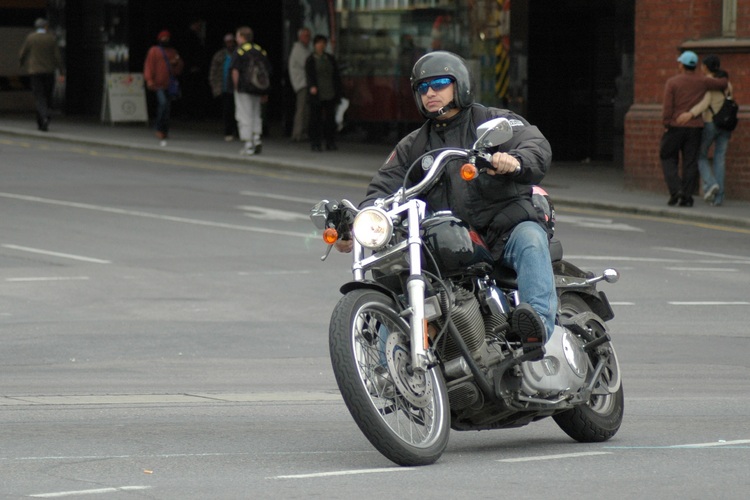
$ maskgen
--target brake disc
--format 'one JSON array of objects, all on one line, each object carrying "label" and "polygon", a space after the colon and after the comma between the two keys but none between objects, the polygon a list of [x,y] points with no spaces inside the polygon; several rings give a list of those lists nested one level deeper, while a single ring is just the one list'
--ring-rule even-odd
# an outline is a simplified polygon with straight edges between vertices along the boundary
[{"label": "brake disc", "polygon": [[415,407],[423,408],[429,405],[432,401],[433,386],[430,378],[425,373],[410,371],[411,361],[411,355],[409,350],[407,337],[402,332],[392,332],[387,339],[385,347],[385,353],[389,371],[400,394]]}]

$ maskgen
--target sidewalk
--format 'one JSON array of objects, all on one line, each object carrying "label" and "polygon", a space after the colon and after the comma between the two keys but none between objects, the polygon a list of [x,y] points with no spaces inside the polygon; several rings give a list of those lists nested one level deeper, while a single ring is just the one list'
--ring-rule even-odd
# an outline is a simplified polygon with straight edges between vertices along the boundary
[{"label": "sidewalk", "polygon": [[[54,117],[48,133],[38,132],[33,115],[10,115],[0,117],[0,134],[59,141],[84,145],[115,147],[207,159],[218,159],[239,164],[268,166],[288,169],[307,170],[347,177],[367,182],[387,157],[393,145],[386,142],[366,143],[363,137],[342,137],[338,144],[339,151],[312,153],[307,143],[294,143],[277,132],[264,138],[262,155],[242,158],[238,153],[241,147],[241,142],[225,142],[218,122],[187,123],[174,120],[170,139],[166,147],[160,147],[151,129],[144,124],[102,124],[95,118]],[[608,163],[589,163],[555,162],[542,185],[550,194],[557,207],[565,206],[628,212],[715,224],[750,227],[750,202],[729,199],[720,207],[712,207],[696,196],[694,207],[670,207],[666,205],[668,194],[643,191],[625,190],[622,170]]]}]

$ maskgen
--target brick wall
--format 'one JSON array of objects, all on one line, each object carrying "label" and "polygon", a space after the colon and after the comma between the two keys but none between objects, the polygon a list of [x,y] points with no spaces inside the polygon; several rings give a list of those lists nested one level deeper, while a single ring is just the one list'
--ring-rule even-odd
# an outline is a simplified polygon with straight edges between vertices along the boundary
[{"label": "brick wall", "polygon": [[664,85],[666,80],[677,73],[677,59],[681,47],[688,47],[696,52],[701,59],[710,52],[720,56],[723,68],[729,72],[736,99],[740,105],[740,123],[732,135],[727,154],[725,189],[727,199],[750,200],[750,38],[750,0],[737,0],[737,39],[720,40],[722,0],[636,0],[635,33],[634,102],[625,117],[624,174],[626,187],[661,192],[668,195],[659,160],[659,142],[662,135],[661,112]]}]

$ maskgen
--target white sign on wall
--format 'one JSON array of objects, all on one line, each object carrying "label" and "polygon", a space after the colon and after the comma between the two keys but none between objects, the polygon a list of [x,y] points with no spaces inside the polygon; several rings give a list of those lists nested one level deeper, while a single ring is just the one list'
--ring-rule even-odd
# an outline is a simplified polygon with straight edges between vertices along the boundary
[{"label": "white sign on wall", "polygon": [[147,108],[143,74],[139,73],[111,73],[106,75],[106,94],[103,100],[102,113],[102,121],[119,122],[148,122]]}]

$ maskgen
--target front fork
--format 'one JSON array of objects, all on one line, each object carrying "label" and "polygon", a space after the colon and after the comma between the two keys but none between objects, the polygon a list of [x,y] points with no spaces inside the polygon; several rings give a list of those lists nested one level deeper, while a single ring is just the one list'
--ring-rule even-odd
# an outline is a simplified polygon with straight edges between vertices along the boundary
[{"label": "front fork", "polygon": [[[433,355],[429,349],[429,342],[425,306],[426,284],[423,277],[421,264],[422,252],[422,240],[420,234],[420,222],[424,217],[426,207],[425,203],[417,199],[413,199],[389,213],[396,217],[399,213],[406,212],[408,227],[407,251],[409,255],[410,275],[407,281],[408,308],[401,313],[402,316],[410,316],[411,348],[411,369],[424,374],[435,360]],[[364,258],[364,249],[355,238],[353,247],[355,264],[353,269],[355,281],[363,281],[365,272],[361,265]]]}]

